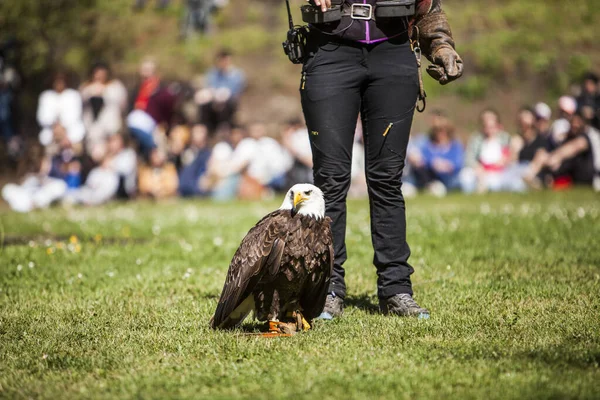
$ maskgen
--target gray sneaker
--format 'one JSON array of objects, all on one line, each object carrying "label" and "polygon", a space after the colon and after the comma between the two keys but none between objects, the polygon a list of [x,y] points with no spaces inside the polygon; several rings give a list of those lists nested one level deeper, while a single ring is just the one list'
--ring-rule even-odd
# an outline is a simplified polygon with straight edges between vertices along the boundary
[{"label": "gray sneaker", "polygon": [[398,294],[385,299],[380,298],[379,303],[381,312],[385,315],[391,314],[401,316],[416,316],[423,319],[428,319],[430,314],[428,310],[419,306],[410,294],[402,293],[403,294]]},{"label": "gray sneaker", "polygon": [[327,295],[323,311],[317,318],[318,319],[327,320],[331,320],[342,315],[344,306],[344,302],[343,299],[335,295],[335,293],[331,293]]}]

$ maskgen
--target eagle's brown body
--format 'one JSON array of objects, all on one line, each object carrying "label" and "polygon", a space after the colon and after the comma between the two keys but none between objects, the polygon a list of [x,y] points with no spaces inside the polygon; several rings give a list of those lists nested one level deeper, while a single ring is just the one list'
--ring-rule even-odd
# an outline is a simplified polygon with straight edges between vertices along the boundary
[{"label": "eagle's brown body", "polygon": [[308,321],[320,314],[323,308],[333,264],[333,250],[329,218],[317,218],[299,214],[292,216],[291,210],[277,210],[264,217],[249,231],[232,259],[221,296],[211,324],[212,327],[225,329],[239,326],[250,311],[254,310],[258,320],[277,321],[291,312],[300,311]]}]

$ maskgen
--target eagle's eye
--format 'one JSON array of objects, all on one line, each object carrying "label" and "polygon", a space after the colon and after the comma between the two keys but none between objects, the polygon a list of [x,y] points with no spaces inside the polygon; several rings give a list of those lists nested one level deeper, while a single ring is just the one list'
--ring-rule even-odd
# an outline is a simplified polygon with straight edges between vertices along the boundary
[{"label": "eagle's eye", "polygon": [[312,190],[308,190],[303,193],[307,196],[310,196],[312,192]]}]

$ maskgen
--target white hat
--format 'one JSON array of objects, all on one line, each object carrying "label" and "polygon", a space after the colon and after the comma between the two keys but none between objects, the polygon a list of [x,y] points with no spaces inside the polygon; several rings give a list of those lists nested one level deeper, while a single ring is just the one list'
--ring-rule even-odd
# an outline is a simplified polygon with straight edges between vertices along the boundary
[{"label": "white hat", "polygon": [[537,118],[539,119],[550,120],[551,118],[552,112],[550,106],[549,107],[546,103],[540,102],[534,105],[534,112]]},{"label": "white hat", "polygon": [[570,96],[561,96],[558,101],[559,108],[563,111],[569,114],[575,114],[577,108],[577,104],[576,99]]}]

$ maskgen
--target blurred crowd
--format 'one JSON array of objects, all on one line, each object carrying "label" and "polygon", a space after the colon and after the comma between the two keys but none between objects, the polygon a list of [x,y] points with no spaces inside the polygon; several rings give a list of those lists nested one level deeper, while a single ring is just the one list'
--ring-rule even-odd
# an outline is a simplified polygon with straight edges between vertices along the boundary
[{"label": "blurred crowd", "polygon": [[455,128],[451,120],[443,111],[435,110],[430,115],[430,130],[427,134],[413,135],[409,144],[405,174],[404,194],[410,196],[422,189],[440,197],[452,190],[461,190],[466,193],[482,193],[492,191],[504,191],[521,192],[531,189],[553,188],[564,189],[576,184],[592,186],[596,191],[600,191],[600,105],[599,78],[594,74],[590,73],[585,76],[577,96],[563,96],[558,99],[555,109],[543,102],[521,108],[516,116],[516,132],[510,133],[504,127],[499,113],[492,109],[484,109],[479,116],[479,129],[471,135],[464,146],[455,136]]},{"label": "blurred crowd", "polygon": [[[238,124],[236,115],[240,99],[246,87],[245,73],[235,65],[229,51],[221,51],[199,84],[187,91],[181,83],[164,81],[155,62],[149,59],[141,62],[136,86],[129,89],[113,74],[109,65],[98,63],[92,66],[88,78],[75,88],[69,74],[60,71],[54,74],[48,88],[40,94],[37,106],[38,142],[28,153],[39,149],[38,161],[21,181],[6,184],[1,191],[3,199],[16,211],[24,212],[58,203],[69,205],[97,205],[116,199],[187,197],[204,197],[216,200],[268,198],[296,183],[312,181],[312,157],[307,128],[299,118],[280,125],[256,118],[246,124]],[[457,135],[451,118],[440,110],[431,111],[428,132],[412,135],[407,154],[403,182],[406,197],[424,190],[440,197],[453,190],[474,193],[493,191],[522,191],[545,188],[565,188],[575,184],[589,185],[600,191],[599,85],[597,76],[590,74],[585,77],[577,97],[563,96],[552,106],[541,103],[522,108],[516,117],[517,132],[507,132],[498,113],[492,109],[483,110],[479,119],[479,128],[464,144]],[[28,146],[13,129],[14,113],[13,96],[19,85],[18,75],[9,66],[0,64],[0,133],[6,154],[23,154],[19,147]],[[358,120],[353,155],[351,196],[364,196],[368,190],[364,177],[364,155],[361,124]]]},{"label": "blurred crowd", "polygon": [[[62,71],[54,74],[48,89],[41,93],[38,100],[36,117],[39,128],[38,143],[39,155],[31,158],[40,162],[21,181],[7,184],[2,189],[2,196],[12,209],[23,212],[60,202],[67,205],[98,205],[113,199],[152,198],[159,199],[177,196],[202,196],[218,200],[266,198],[294,183],[310,180],[312,164],[308,133],[300,120],[291,120],[284,124],[269,124],[257,119],[244,126],[235,121],[240,98],[246,87],[245,73],[233,64],[232,55],[227,51],[221,51],[216,57],[213,68],[208,70],[199,84],[189,92],[181,83],[163,81],[155,62],[149,59],[140,64],[137,86],[128,90],[105,63],[92,65],[88,78],[77,88],[73,87],[70,75]],[[1,132],[5,151],[27,144],[7,125],[2,125]],[[5,78],[1,93],[2,99],[12,91]]]}]

